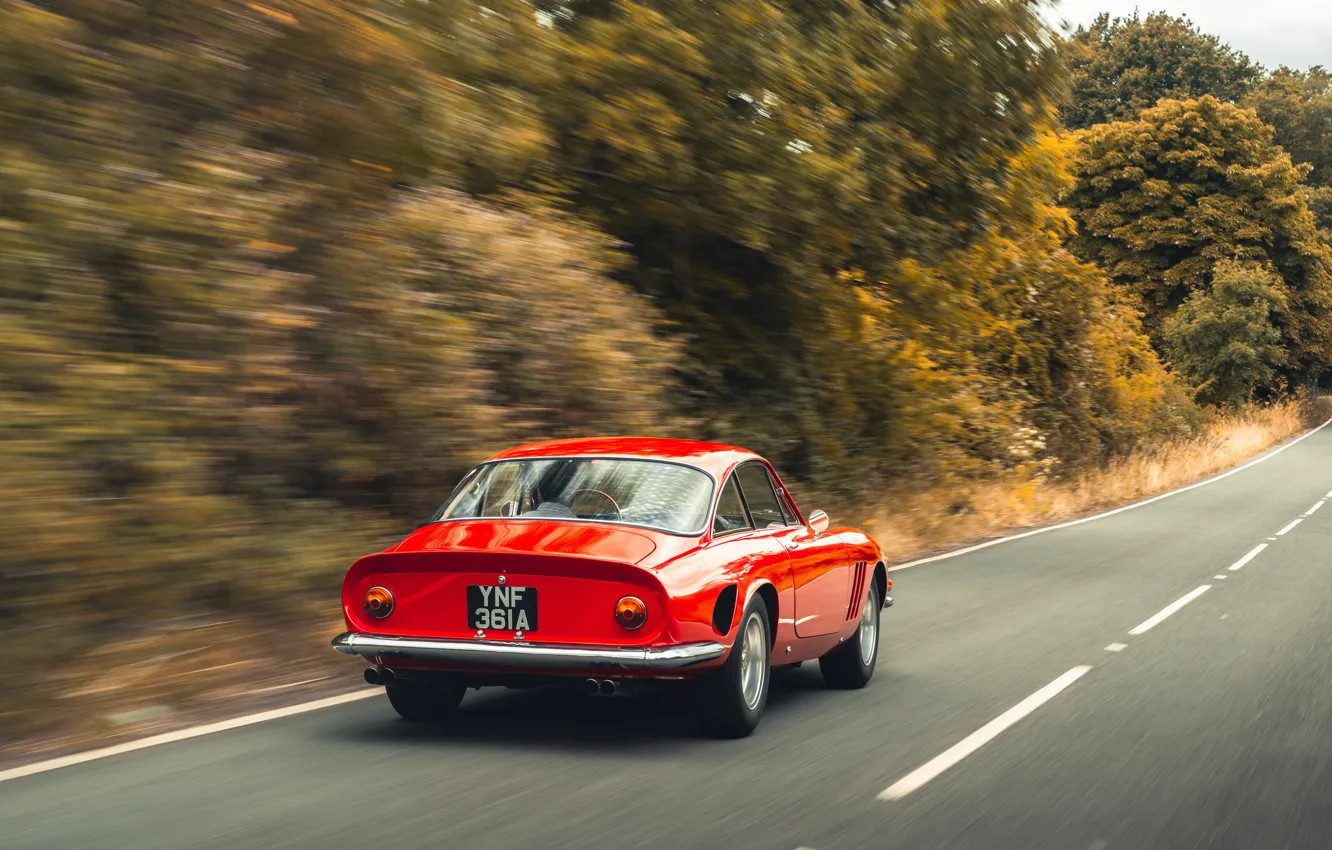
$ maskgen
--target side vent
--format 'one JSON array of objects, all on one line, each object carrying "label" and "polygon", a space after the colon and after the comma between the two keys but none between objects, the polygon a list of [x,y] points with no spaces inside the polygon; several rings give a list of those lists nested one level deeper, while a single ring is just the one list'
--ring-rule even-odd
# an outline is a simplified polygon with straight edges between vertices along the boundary
[{"label": "side vent", "polygon": [[859,606],[866,589],[867,562],[857,562],[855,566],[851,595],[847,609],[846,617],[848,621],[857,618],[860,614]]},{"label": "side vent", "polygon": [[712,618],[712,622],[714,629],[719,635],[724,636],[729,632],[734,616],[737,594],[737,588],[734,583],[724,588],[717,597]]}]

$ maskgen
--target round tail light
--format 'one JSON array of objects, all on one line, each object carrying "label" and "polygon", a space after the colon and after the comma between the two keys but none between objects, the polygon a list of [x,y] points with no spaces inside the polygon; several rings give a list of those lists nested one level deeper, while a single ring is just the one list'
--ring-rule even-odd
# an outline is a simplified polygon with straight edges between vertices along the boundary
[{"label": "round tail light", "polygon": [[367,590],[363,600],[363,607],[366,613],[371,617],[378,619],[387,618],[394,608],[394,598],[390,591],[383,587],[377,586]]},{"label": "round tail light", "polygon": [[632,630],[641,627],[646,620],[647,612],[645,604],[635,596],[626,596],[618,601],[615,607],[615,620],[621,627]]}]

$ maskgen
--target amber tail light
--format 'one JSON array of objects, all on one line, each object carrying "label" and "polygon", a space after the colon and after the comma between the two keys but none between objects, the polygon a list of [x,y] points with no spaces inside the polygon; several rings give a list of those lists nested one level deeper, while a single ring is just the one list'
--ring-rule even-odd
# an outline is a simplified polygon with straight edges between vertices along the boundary
[{"label": "amber tail light", "polygon": [[392,593],[383,587],[377,586],[367,590],[363,600],[363,607],[368,616],[378,619],[384,619],[391,613],[394,607],[394,599]]},{"label": "amber tail light", "polygon": [[638,597],[626,596],[618,601],[615,607],[615,620],[621,627],[632,630],[641,627],[646,620],[647,612],[645,604]]}]

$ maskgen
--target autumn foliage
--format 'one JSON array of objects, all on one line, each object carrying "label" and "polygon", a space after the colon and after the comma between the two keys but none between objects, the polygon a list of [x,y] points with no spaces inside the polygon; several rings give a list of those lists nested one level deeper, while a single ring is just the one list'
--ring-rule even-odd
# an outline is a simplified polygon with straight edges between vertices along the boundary
[{"label": "autumn foliage", "polygon": [[[1136,451],[1196,433],[1211,401],[1234,405],[1316,381],[1329,364],[1329,262],[1306,179],[1324,166],[1293,161],[1277,139],[1297,140],[1302,157],[1326,157],[1316,124],[1326,105],[1326,74],[1267,82],[1217,44],[1190,52],[1207,65],[1178,99],[1108,114],[1103,101],[1122,97],[1097,69],[1135,61],[1109,23],[1082,42],[1071,86],[1066,53],[1027,1],[676,0],[314,0],[0,1],[0,531],[0,633],[36,637],[7,644],[0,685],[12,694],[21,671],[67,669],[99,648],[203,611],[282,619],[327,612],[346,563],[424,518],[472,463],[513,442],[572,434],[674,434],[742,443],[771,457],[799,488],[833,509],[876,504],[893,488],[1077,476]],[[65,685],[53,680],[0,703],[0,726],[38,728]]]}]

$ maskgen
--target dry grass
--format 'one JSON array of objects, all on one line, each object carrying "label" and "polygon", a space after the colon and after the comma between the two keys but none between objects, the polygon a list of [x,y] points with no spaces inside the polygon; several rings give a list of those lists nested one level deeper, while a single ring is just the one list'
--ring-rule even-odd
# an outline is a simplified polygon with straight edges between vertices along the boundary
[{"label": "dry grass", "polygon": [[[28,684],[50,697],[41,701],[0,703],[0,764],[20,762],[95,745],[104,745],[219,718],[344,691],[359,684],[359,667],[327,649],[327,640],[340,629],[335,590],[330,588],[326,602],[285,618],[191,617],[169,620],[106,639],[97,651]],[[933,488],[900,495],[865,524],[897,561],[946,547],[1123,504],[1190,483],[1230,467],[1332,415],[1332,404],[1325,399],[1318,404],[1285,404],[1256,409],[1216,421],[1204,435],[1136,455],[1073,481],[1045,481],[1030,478]],[[265,656],[256,646],[272,648]]]},{"label": "dry grass", "polygon": [[947,484],[900,494],[874,512],[864,523],[894,561],[902,561],[941,549],[1067,519],[1126,504],[1192,483],[1234,466],[1272,446],[1332,417],[1332,399],[1324,396],[1309,402],[1288,402],[1253,408],[1215,420],[1205,433],[1191,439],[1173,442],[1116,461],[1108,466],[1069,480],[1016,477],[1006,480]]}]

